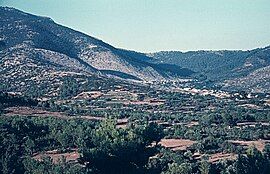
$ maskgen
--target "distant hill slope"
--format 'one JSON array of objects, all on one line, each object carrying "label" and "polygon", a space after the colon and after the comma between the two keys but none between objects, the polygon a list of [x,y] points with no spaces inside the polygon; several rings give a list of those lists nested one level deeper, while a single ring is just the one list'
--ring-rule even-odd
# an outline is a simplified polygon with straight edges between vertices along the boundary
[{"label": "distant hill slope", "polygon": [[28,48],[43,58],[40,61],[58,64],[60,66],[72,68],[85,71],[89,73],[104,73],[109,75],[134,79],[149,80],[160,80],[160,79],[184,77],[191,75],[193,72],[189,70],[179,67],[172,70],[158,64],[148,63],[150,58],[143,54],[125,50],[118,49],[102,41],[71,29],[57,24],[49,18],[28,14],[12,8],[0,7],[0,31],[0,49],[10,53],[10,48],[14,53],[19,45],[25,45],[19,49],[22,53],[24,48]]},{"label": "distant hill slope", "polygon": [[210,80],[223,85],[223,89],[270,92],[269,83],[270,47],[256,49],[248,51],[192,51],[184,53],[176,51],[160,52],[149,54],[139,53],[134,51],[119,49],[112,46],[102,41],[82,33],[57,24],[49,18],[32,15],[12,8],[4,7],[0,7],[0,90],[16,90],[20,91],[29,90],[34,86],[44,88],[44,90],[49,83],[51,88],[46,89],[53,95],[53,91],[58,90],[59,86],[66,77],[76,77],[79,82],[82,77],[88,79],[86,84],[92,80],[96,80],[99,82],[93,86],[97,87],[113,83],[110,77],[132,80],[152,80],[157,81],[184,78],[192,78],[197,75],[205,75]]},{"label": "distant hill slope", "polygon": [[178,51],[166,51],[148,54],[147,55],[153,58],[152,62],[160,63],[164,63],[176,65],[192,70],[205,75],[209,78],[207,79],[217,82],[224,82],[224,89],[232,89],[254,91],[252,92],[259,91],[270,92],[269,80],[270,81],[268,69],[270,65],[270,47],[266,47],[247,51],[192,51],[183,53]]},{"label": "distant hill slope", "polygon": [[253,92],[258,93],[256,92],[265,93],[270,93],[270,66],[265,67],[261,68],[260,68],[254,71],[246,76],[243,77],[230,80],[226,80],[224,83],[224,85],[223,89],[237,90],[241,90]]}]

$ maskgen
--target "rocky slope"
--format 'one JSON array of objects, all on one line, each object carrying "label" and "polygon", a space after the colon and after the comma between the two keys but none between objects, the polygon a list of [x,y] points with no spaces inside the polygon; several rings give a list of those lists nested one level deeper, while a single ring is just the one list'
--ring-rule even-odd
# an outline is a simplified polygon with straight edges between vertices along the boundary
[{"label": "rocky slope", "polygon": [[[57,64],[60,66],[72,68],[78,70],[82,70],[89,73],[99,73],[140,80],[157,80],[169,78],[175,78],[183,76],[188,76],[193,73],[192,71],[185,69],[179,67],[173,70],[163,68],[164,65],[153,64],[148,62],[149,57],[142,54],[130,51],[118,49],[97,39],[63,26],[57,24],[49,18],[31,15],[12,8],[0,7],[0,32],[0,48],[2,51],[7,53],[16,52],[18,45],[21,52],[28,52],[28,50],[23,51],[24,47],[30,49],[40,56],[42,62],[46,61]],[[21,45],[25,45],[22,48]]]},{"label": "rocky slope", "polygon": [[266,92],[270,93],[270,47],[265,47],[267,48],[253,50],[252,53],[247,56],[245,61],[243,65],[238,68],[234,70],[234,72],[240,74],[245,74],[239,77],[227,80],[224,83],[224,89],[242,90],[254,92],[260,92],[264,93]]},{"label": "rocky slope", "polygon": [[[100,40],[63,26],[56,24],[51,18],[37,16],[22,12],[13,8],[0,7],[0,90],[21,91],[29,90],[34,86],[38,88],[46,88],[51,95],[54,95],[53,91],[58,89],[65,77],[76,77],[77,80],[84,78],[88,79],[86,83],[92,80],[96,80],[100,82],[96,87],[111,83],[111,77],[116,77],[121,79],[154,81],[184,78],[192,78],[195,76],[201,75],[214,82],[222,85],[223,89],[234,90],[245,90],[255,92],[270,92],[269,80],[270,52],[270,47],[256,49],[248,51],[192,51],[183,53],[178,51],[161,52],[149,54],[140,53],[116,48]],[[50,89],[46,87],[50,84]]]}]

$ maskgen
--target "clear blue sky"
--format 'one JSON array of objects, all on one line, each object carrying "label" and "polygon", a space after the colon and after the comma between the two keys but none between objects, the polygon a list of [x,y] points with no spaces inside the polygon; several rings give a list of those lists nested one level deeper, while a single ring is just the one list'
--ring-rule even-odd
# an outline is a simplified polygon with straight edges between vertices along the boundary
[{"label": "clear blue sky", "polygon": [[0,0],[0,5],[14,7],[30,13],[50,17],[58,23],[83,32],[103,40],[117,47],[135,50],[145,52],[152,52],[162,50],[180,50],[184,51],[191,50],[200,50],[205,49],[209,50],[226,49],[250,49],[270,45],[270,0]]}]

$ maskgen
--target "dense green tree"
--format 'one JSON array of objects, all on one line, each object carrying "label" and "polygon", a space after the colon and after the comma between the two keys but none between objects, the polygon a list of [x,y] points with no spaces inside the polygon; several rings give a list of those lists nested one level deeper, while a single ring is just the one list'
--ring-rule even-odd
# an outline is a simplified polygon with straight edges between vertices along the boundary
[{"label": "dense green tree", "polygon": [[163,174],[191,174],[192,170],[191,164],[187,163],[177,164],[179,163],[171,163],[173,164],[169,164],[169,166],[168,170],[162,173]]},{"label": "dense green tree", "polygon": [[[97,173],[136,173],[144,171],[144,166],[147,164],[149,157],[153,155],[152,148],[149,147],[150,144],[149,137],[145,137],[140,134],[136,133],[135,129],[120,129],[116,128],[116,120],[109,119],[102,122],[93,132],[90,138],[91,138],[92,143],[82,149],[82,155],[81,159],[80,159],[82,163],[88,163],[87,167],[92,169]],[[144,127],[142,132],[147,132],[148,127]],[[141,130],[140,128],[137,129]]]},{"label": "dense green tree", "polygon": [[37,161],[33,159],[29,158],[24,159],[23,163],[25,171],[25,174],[68,174],[78,174],[87,173],[86,169],[78,165],[73,165],[69,163],[63,158],[57,163],[53,163],[52,159],[48,157],[44,158],[43,158],[41,162]]},{"label": "dense green tree", "polygon": [[209,174],[210,169],[210,165],[206,160],[202,160],[204,161],[201,161],[199,168],[201,174]]}]

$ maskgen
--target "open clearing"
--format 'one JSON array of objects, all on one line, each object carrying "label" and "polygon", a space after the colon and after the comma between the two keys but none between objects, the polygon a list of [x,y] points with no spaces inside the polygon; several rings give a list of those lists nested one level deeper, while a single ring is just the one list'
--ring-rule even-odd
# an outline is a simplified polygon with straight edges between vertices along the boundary
[{"label": "open clearing", "polygon": [[[86,116],[69,116],[64,113],[60,112],[53,112],[40,109],[36,108],[26,107],[10,107],[5,109],[6,114],[5,112],[4,116],[22,116],[41,117],[54,117],[64,119],[84,119],[88,120],[97,121],[104,120],[105,118],[106,117],[102,117]],[[127,125],[128,119],[126,118],[122,118],[124,119],[117,119],[117,127],[119,124],[119,127],[125,127],[126,123]]]},{"label": "open clearing", "polygon": [[158,144],[167,148],[169,148],[174,151],[182,150],[186,150],[187,148],[191,146],[195,143],[197,142],[195,141],[194,141],[186,139],[161,139],[161,140]]},{"label": "open clearing", "polygon": [[209,158],[208,157],[208,162],[213,163],[215,163],[222,160],[233,160],[237,159],[237,154],[231,153],[226,153],[220,152],[222,153],[206,154],[201,154],[197,152],[193,154],[193,158],[196,160],[202,160],[200,159],[204,156],[208,156]]},{"label": "open clearing", "polygon": [[242,123],[237,123],[237,126],[251,126],[255,127],[257,124],[265,126],[269,126],[270,124],[269,122],[240,122]]},{"label": "open clearing", "polygon": [[68,152],[62,153],[56,150],[43,152],[44,153],[37,153],[33,155],[33,159],[40,161],[44,160],[42,159],[46,157],[51,157],[53,161],[54,164],[55,162],[55,164],[60,162],[62,158],[66,158],[64,159],[68,162],[77,162],[77,161],[80,156],[77,150],[78,149],[74,149],[70,152]]},{"label": "open clearing", "polygon": [[231,153],[215,153],[217,154],[212,154],[209,159],[209,162],[212,163],[219,162],[217,161],[224,160],[235,160],[237,158],[237,154]]},{"label": "open clearing", "polygon": [[270,140],[264,140],[250,141],[246,141],[232,140],[227,141],[230,142],[236,145],[240,145],[246,148],[254,146],[255,147],[260,151],[264,151],[263,150],[265,146],[265,144],[270,143]]}]

